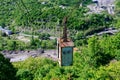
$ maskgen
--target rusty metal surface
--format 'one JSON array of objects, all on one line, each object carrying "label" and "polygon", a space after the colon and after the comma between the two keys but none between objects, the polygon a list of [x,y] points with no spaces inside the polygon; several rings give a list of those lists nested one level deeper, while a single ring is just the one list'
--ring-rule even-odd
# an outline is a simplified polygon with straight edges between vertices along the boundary
[{"label": "rusty metal surface", "polygon": [[67,42],[64,42],[63,39],[58,39],[59,45],[61,47],[68,47],[66,46],[71,47],[75,46],[73,45],[75,44],[71,41],[73,40],[67,39]]}]

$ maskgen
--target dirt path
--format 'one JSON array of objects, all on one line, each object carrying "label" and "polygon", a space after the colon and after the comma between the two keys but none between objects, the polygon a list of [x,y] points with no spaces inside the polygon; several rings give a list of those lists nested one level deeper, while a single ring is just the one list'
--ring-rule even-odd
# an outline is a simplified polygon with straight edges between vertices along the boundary
[{"label": "dirt path", "polygon": [[50,58],[56,61],[57,59],[58,54],[57,56],[57,50],[45,50],[44,53],[40,53],[42,52],[39,50],[32,50],[30,51],[2,51],[2,53],[5,57],[10,59],[10,62],[14,62],[23,61],[30,57],[43,57]]}]

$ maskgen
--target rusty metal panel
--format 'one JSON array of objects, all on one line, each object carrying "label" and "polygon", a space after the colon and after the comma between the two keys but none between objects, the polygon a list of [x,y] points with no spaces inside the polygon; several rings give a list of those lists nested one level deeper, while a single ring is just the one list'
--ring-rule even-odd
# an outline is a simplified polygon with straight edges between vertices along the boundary
[{"label": "rusty metal panel", "polygon": [[59,45],[61,47],[68,47],[66,46],[73,47],[74,45],[74,43],[69,39],[67,39],[67,42],[64,42],[63,39],[58,39]]}]

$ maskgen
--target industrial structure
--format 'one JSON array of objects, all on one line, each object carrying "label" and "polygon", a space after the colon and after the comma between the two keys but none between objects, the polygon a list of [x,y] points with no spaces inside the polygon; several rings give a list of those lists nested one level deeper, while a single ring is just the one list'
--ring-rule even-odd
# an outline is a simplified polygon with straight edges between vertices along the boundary
[{"label": "industrial structure", "polygon": [[63,23],[64,27],[63,32],[63,37],[59,38],[57,43],[58,45],[58,59],[60,66],[69,66],[73,64],[73,49],[74,45],[72,41],[72,40],[67,37],[67,26],[66,28],[67,17],[65,17]]}]

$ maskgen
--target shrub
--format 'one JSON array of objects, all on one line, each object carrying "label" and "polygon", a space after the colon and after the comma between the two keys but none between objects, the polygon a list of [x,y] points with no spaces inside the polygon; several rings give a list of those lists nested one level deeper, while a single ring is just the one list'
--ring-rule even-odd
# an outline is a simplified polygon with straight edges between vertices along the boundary
[{"label": "shrub", "polygon": [[0,80],[16,80],[15,74],[16,76],[16,71],[17,71],[9,61],[8,59],[4,58],[4,57],[1,53],[0,56]]},{"label": "shrub", "polygon": [[17,72],[16,76],[18,79],[19,80],[33,80],[33,75],[29,70],[25,69],[19,69]]}]

